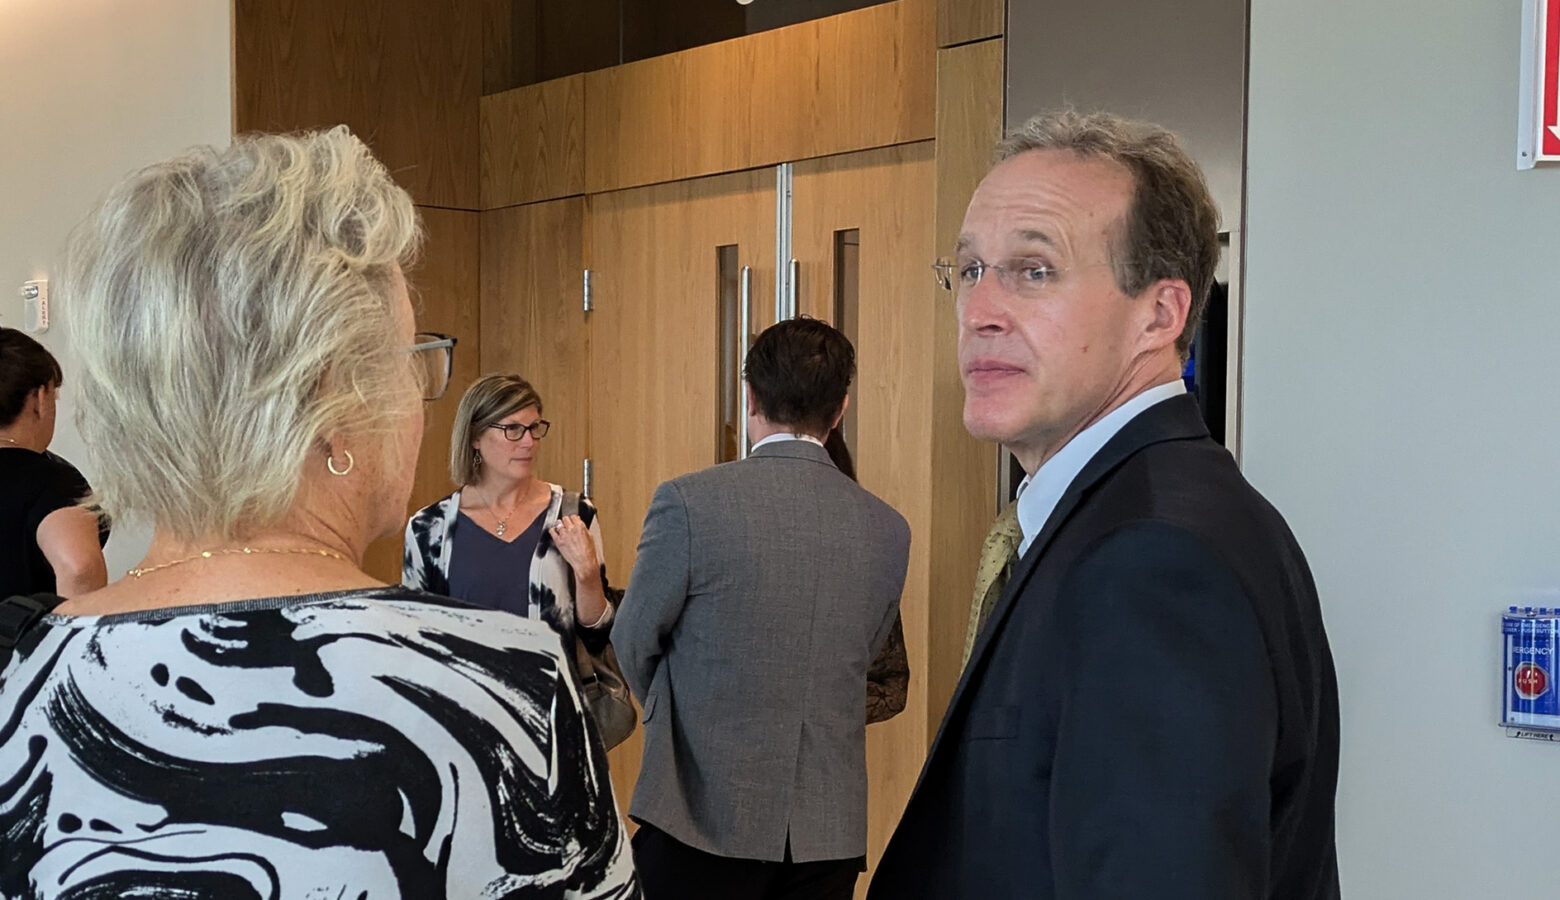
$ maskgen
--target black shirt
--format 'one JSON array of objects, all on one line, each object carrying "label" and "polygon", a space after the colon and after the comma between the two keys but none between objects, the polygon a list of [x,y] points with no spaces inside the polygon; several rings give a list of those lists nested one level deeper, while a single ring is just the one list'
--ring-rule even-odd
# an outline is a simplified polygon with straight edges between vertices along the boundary
[{"label": "black shirt", "polygon": [[[39,453],[23,448],[0,444],[0,597],[55,591],[56,581],[54,571],[37,545],[37,530],[45,518],[56,510],[79,503],[90,491],[88,483],[77,469],[53,453]],[[100,543],[106,541],[107,530],[100,532]]]}]

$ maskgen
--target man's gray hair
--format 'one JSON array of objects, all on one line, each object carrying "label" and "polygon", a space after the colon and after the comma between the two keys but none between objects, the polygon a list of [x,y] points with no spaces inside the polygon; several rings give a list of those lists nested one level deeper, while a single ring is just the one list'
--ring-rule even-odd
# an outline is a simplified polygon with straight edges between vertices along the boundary
[{"label": "man's gray hair", "polygon": [[200,147],[135,172],[115,187],[71,236],[61,294],[80,365],[78,423],[91,461],[98,501],[109,515],[145,517],[184,541],[236,540],[280,522],[296,502],[305,461],[331,434],[348,436],[369,473],[411,461],[387,459],[392,434],[419,403],[411,360],[391,300],[396,266],[410,263],[420,243],[420,225],[411,198],[344,126],[322,132],[238,137],[228,148]]},{"label": "man's gray hair", "polygon": [[1122,165],[1132,176],[1134,188],[1128,210],[1111,241],[1111,261],[1117,286],[1127,295],[1136,296],[1160,279],[1183,279],[1191,289],[1191,303],[1186,324],[1175,345],[1184,361],[1207,302],[1220,253],[1218,238],[1218,211],[1201,171],[1171,132],[1157,125],[1130,120],[1106,112],[1083,113],[1070,109],[1039,114],[1008,133],[996,148],[999,162],[1032,150],[1066,150],[1084,158],[1106,159]]}]

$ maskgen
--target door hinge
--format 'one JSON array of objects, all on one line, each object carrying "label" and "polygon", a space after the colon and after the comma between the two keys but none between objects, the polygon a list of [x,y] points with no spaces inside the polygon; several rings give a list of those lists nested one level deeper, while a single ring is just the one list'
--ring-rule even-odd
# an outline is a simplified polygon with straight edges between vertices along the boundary
[{"label": "door hinge", "polygon": [[592,269],[586,268],[583,272],[583,312],[591,312],[593,308],[592,274]]}]

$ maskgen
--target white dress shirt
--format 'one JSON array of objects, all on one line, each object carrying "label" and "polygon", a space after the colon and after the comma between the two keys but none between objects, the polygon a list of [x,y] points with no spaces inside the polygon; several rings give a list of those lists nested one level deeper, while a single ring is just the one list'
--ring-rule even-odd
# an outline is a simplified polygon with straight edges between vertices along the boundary
[{"label": "white dress shirt", "polygon": [[752,446],[749,451],[750,453],[768,444],[788,440],[797,440],[809,442],[820,447],[825,446],[823,441],[810,435],[789,433],[774,433],[764,438]]},{"label": "white dress shirt", "polygon": [[1074,437],[1036,471],[1025,478],[1018,488],[1017,514],[1023,538],[1019,548],[1020,557],[1024,554],[1043,527],[1063,495],[1085,466],[1111,438],[1136,416],[1157,403],[1187,393],[1183,381],[1178,378],[1139,393],[1086,428]]}]

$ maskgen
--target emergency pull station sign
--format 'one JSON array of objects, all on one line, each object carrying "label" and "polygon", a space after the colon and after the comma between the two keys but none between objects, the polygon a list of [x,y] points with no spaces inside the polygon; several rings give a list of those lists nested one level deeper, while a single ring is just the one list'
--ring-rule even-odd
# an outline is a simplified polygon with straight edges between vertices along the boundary
[{"label": "emergency pull station sign", "polygon": [[1560,161],[1560,0],[1524,0],[1523,44],[1521,49],[1522,71],[1520,95],[1518,150],[1518,169],[1532,168],[1535,163]]},{"label": "emergency pull station sign", "polygon": [[1520,611],[1513,606],[1501,619],[1504,644],[1505,678],[1502,722],[1506,727],[1560,733],[1560,692],[1555,684],[1557,651],[1560,651],[1560,609],[1527,609]]}]

